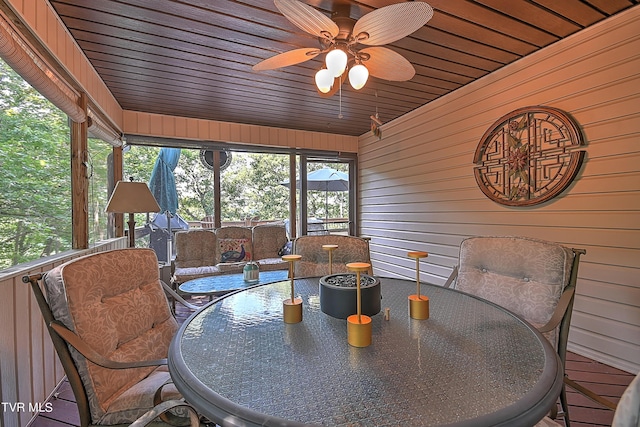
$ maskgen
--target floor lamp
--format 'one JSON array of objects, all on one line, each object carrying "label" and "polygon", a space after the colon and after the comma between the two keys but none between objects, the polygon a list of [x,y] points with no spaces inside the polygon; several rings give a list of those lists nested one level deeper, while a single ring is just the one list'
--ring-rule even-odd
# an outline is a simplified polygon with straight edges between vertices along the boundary
[{"label": "floor lamp", "polygon": [[118,181],[110,198],[107,204],[106,212],[117,213],[129,213],[128,227],[129,247],[135,247],[135,228],[134,213],[140,213],[159,212],[160,208],[157,202],[146,183],[129,181]]}]

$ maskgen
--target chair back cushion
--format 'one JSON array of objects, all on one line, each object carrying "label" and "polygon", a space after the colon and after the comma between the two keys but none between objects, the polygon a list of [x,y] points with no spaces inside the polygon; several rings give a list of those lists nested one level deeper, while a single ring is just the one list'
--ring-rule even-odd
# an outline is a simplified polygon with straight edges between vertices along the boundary
[{"label": "chair back cushion", "polygon": [[207,266],[213,266],[216,264],[217,250],[217,238],[214,230],[204,229],[193,229],[186,231],[181,231],[175,234],[176,251],[175,268],[193,268]]},{"label": "chair back cushion", "polygon": [[323,276],[329,274],[329,252],[321,247],[327,244],[334,244],[339,246],[333,251],[332,258],[332,273],[345,273],[350,271],[346,268],[346,264],[354,262],[362,262],[371,263],[370,258],[369,245],[368,241],[360,237],[337,235],[308,235],[295,238],[293,246],[293,253],[302,256],[301,260],[295,263],[295,277],[306,277]]},{"label": "chair back cushion", "polygon": [[[549,321],[557,305],[563,289],[569,282],[574,253],[570,249],[556,243],[521,237],[473,237],[464,240],[460,247],[459,271],[456,283],[456,289],[487,299],[519,315],[536,327],[541,327]],[[555,338],[550,340],[555,344]]]},{"label": "chair back cushion", "polygon": [[[56,267],[45,275],[45,285],[48,300],[55,318],[73,331],[93,349],[108,359],[124,362],[161,359],[167,357],[170,342],[178,326],[170,311],[169,305],[159,281],[158,262],[154,250],[139,248],[102,252],[75,259]],[[82,379],[89,401],[92,421],[99,422],[109,410],[110,404],[122,401],[121,396],[158,368],[106,369],[90,362],[71,347],[72,356]]]},{"label": "chair back cushion", "polygon": [[274,225],[266,224],[253,227],[253,259],[256,260],[274,258],[280,258],[278,252],[285,244],[288,240],[284,225]]}]

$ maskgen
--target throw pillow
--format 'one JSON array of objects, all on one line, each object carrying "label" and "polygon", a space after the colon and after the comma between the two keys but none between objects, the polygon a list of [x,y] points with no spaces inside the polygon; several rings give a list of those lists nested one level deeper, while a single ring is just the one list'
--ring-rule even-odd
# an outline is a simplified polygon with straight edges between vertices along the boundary
[{"label": "throw pillow", "polygon": [[292,252],[292,242],[288,240],[278,252],[278,255],[281,256],[286,255],[290,255]]},{"label": "throw pillow", "polygon": [[249,249],[249,241],[246,239],[218,239],[219,244],[220,262],[224,263],[238,262],[252,259]]}]

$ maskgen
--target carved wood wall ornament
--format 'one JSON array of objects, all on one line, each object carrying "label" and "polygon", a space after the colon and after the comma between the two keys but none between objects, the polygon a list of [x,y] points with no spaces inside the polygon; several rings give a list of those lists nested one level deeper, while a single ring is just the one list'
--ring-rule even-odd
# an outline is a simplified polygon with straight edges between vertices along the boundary
[{"label": "carved wood wall ornament", "polygon": [[579,148],[584,146],[583,136],[576,122],[564,112],[556,108],[541,106],[520,108],[507,114],[496,121],[482,137],[474,155],[474,174],[479,187],[486,196],[498,203],[510,206],[529,206],[548,201],[562,192],[572,181],[579,171],[585,152]]}]

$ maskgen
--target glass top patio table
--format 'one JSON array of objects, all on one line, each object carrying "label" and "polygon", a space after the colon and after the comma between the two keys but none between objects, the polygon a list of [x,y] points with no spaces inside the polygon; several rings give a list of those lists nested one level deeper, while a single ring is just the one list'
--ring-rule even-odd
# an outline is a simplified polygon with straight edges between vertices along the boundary
[{"label": "glass top patio table", "polygon": [[186,281],[178,287],[181,292],[197,295],[222,295],[236,290],[253,286],[257,284],[263,284],[282,280],[287,278],[288,274],[288,270],[274,270],[270,271],[263,271],[259,273],[259,281],[254,283],[245,282],[243,273],[238,273],[218,275],[203,277]]},{"label": "glass top patio table", "polygon": [[295,280],[295,294],[303,299],[303,322],[286,325],[282,319],[282,301],[290,297],[289,280],[254,287],[224,296],[206,306],[184,323],[172,342],[168,360],[173,381],[186,400],[210,419],[223,426],[291,426],[314,425],[339,426],[491,426],[529,426],[542,419],[555,403],[562,384],[562,364],[553,348],[537,330],[507,310],[481,299],[450,289],[422,284],[421,293],[430,297],[430,319],[416,321],[408,316],[408,296],[416,291],[415,281],[381,277],[382,308],[390,308],[390,320],[385,320],[382,312],[372,317],[372,345],[362,348],[351,347],[347,342],[346,320],[334,318],[320,311],[319,278]]}]

